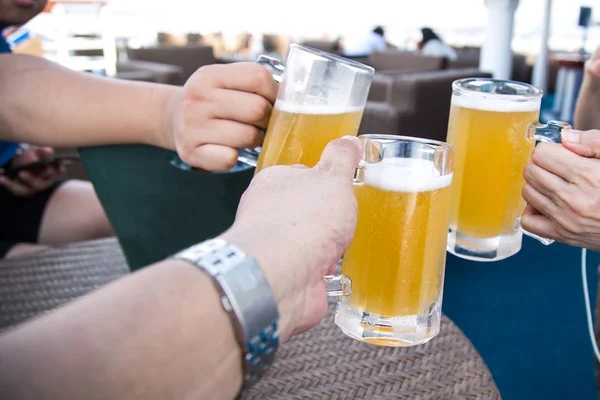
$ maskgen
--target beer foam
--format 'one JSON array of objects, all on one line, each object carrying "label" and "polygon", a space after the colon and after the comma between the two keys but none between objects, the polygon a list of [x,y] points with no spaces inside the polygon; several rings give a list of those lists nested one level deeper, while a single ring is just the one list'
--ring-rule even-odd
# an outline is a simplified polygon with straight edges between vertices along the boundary
[{"label": "beer foam", "polygon": [[433,162],[429,160],[417,159],[389,158],[391,159],[385,159],[378,163],[361,163],[365,167],[365,176],[364,183],[370,186],[389,191],[402,192],[426,192],[441,189],[452,184],[452,174],[440,176],[440,172],[436,169]]},{"label": "beer foam", "polygon": [[456,106],[484,111],[507,112],[532,112],[540,110],[541,102],[541,97],[530,99],[521,102],[504,100],[500,98],[493,98],[497,96],[501,97],[502,95],[489,94],[486,98],[482,93],[481,96],[452,96],[452,105]]},{"label": "beer foam", "polygon": [[295,104],[287,101],[277,100],[275,104],[275,108],[288,113],[315,114],[332,114],[355,113],[361,113],[363,108],[354,106],[335,106],[324,104]]}]

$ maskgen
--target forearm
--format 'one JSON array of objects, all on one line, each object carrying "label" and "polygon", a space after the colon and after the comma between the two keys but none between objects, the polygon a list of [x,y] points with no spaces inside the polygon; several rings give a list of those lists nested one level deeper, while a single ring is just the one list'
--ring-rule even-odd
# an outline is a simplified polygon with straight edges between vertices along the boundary
[{"label": "forearm", "polygon": [[164,118],[169,96],[179,88],[158,84],[124,81],[75,72],[38,57],[18,55],[0,55],[0,104],[0,139],[55,146],[73,146],[127,143],[143,143],[172,148],[173,144],[163,132],[170,128]]},{"label": "forearm", "polygon": [[68,306],[7,334],[0,338],[0,383],[4,397],[14,399],[42,399],[46,398],[75,399],[229,399],[235,397],[241,386],[241,351],[236,341],[229,317],[223,310],[216,290],[209,278],[195,267],[179,261],[168,261],[135,274]]},{"label": "forearm", "polygon": [[600,129],[600,77],[596,77],[587,71],[586,70],[578,100],[575,113],[575,128],[581,130]]}]

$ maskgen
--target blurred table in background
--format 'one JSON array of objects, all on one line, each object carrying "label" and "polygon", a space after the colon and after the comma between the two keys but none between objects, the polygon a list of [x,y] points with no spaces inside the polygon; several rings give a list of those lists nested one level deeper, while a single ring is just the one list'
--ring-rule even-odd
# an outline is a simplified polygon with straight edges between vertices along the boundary
[{"label": "blurred table in background", "polygon": [[582,80],[584,64],[589,56],[576,53],[559,53],[551,56],[551,63],[558,68],[556,86],[556,90],[554,100],[553,111],[555,118],[568,123],[573,123],[574,111]]}]

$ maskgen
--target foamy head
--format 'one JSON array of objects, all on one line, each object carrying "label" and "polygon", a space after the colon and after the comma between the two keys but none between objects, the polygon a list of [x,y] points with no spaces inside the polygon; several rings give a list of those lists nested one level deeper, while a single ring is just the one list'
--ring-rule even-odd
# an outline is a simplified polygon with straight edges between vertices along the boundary
[{"label": "foamy head", "polygon": [[506,96],[490,94],[488,97],[478,96],[464,96],[453,95],[451,105],[461,107],[484,111],[503,112],[532,112],[539,111],[541,106],[541,96],[530,99],[526,101],[515,101],[507,100]]},{"label": "foamy head", "polygon": [[323,104],[296,104],[281,100],[276,100],[275,106],[278,110],[289,113],[308,114],[333,114],[356,113],[362,112],[362,107],[346,106],[339,106]]},{"label": "foamy head", "polygon": [[436,190],[449,186],[452,182],[453,174],[448,174],[441,176],[439,171],[435,167],[433,162],[428,160],[419,159],[387,158],[376,164],[362,163],[365,168],[365,184],[382,190],[398,192],[424,192]]}]

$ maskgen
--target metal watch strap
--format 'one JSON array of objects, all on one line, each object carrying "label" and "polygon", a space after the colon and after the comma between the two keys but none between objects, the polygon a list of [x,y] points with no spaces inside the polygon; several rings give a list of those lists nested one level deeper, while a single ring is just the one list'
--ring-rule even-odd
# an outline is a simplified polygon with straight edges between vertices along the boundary
[{"label": "metal watch strap", "polygon": [[245,253],[235,246],[221,239],[212,239],[177,253],[172,258],[188,261],[201,269],[213,278],[221,294],[221,302],[225,310],[231,315],[237,338],[242,347],[243,357],[244,381],[241,394],[245,393],[249,388],[261,378],[272,363],[279,343],[279,336],[277,330],[277,323],[279,316],[276,302],[271,289],[263,273],[255,259],[247,257]]}]

